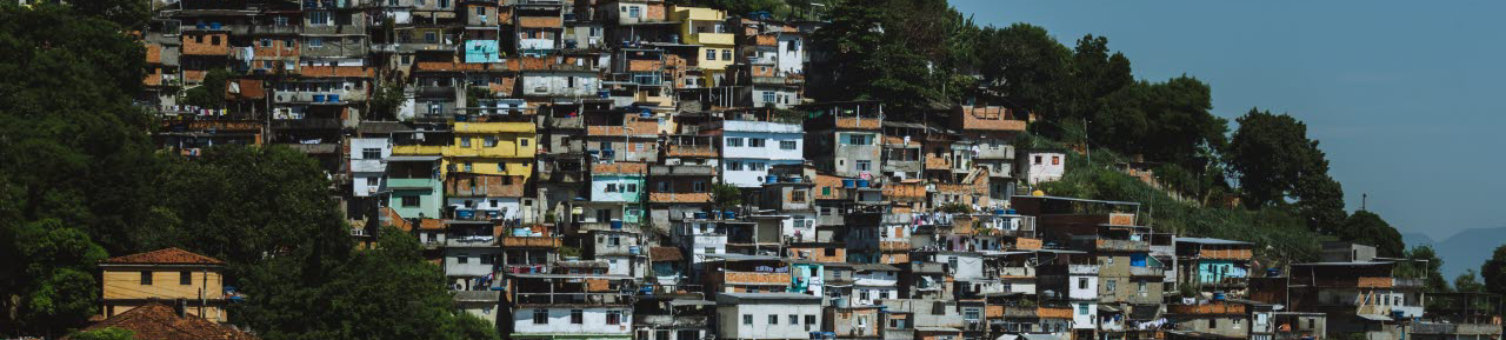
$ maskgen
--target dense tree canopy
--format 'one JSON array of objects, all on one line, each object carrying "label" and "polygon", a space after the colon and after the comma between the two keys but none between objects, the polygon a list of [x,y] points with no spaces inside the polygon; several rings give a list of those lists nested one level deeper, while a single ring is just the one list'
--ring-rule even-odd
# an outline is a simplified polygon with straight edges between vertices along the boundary
[{"label": "dense tree canopy", "polygon": [[1284,204],[1295,198],[1297,207],[1312,229],[1329,231],[1345,221],[1342,186],[1328,175],[1328,162],[1324,153],[1318,147],[1318,142],[1309,138],[1305,124],[1286,114],[1275,115],[1267,111],[1253,109],[1238,120],[1239,128],[1234,134],[1227,152],[1229,166],[1239,181],[1246,205],[1252,207]]},{"label": "dense tree canopy", "polygon": [[1502,245],[1494,250],[1491,257],[1482,265],[1480,273],[1484,281],[1484,289],[1490,293],[1501,294],[1506,294],[1506,245]]},{"label": "dense tree canopy", "polygon": [[1406,251],[1402,257],[1410,261],[1399,263],[1398,275],[1411,278],[1420,278],[1424,280],[1428,292],[1449,292],[1450,288],[1448,280],[1442,275],[1441,268],[1443,263],[1431,246],[1416,246]]}]

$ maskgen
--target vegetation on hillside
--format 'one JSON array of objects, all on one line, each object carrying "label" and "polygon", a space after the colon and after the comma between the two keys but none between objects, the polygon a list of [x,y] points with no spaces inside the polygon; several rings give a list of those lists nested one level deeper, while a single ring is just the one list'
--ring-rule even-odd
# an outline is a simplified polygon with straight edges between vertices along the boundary
[{"label": "vegetation on hillside", "polygon": [[[231,321],[268,339],[313,339],[336,338],[397,339],[426,338],[457,339],[499,338],[490,325],[456,312],[438,267],[423,260],[417,242],[405,233],[383,232],[377,250],[356,250],[336,204],[330,200],[332,186],[321,168],[309,157],[288,148],[215,147],[193,160],[156,152],[148,134],[156,124],[152,117],[131,104],[145,75],[143,46],[124,33],[145,20],[144,3],[119,0],[80,2],[76,8],[42,3],[27,9],[12,2],[0,4],[0,99],[0,167],[0,260],[0,329],[0,337],[19,335],[61,336],[80,328],[100,311],[97,262],[110,257],[176,246],[227,261],[227,283],[245,293],[246,301],[230,306]],[[81,336],[93,338],[129,338],[117,332],[95,332]]]}]

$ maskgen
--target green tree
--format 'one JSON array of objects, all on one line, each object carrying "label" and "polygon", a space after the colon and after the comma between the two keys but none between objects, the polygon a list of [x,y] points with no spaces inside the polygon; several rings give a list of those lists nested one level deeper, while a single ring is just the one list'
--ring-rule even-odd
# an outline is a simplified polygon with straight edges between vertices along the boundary
[{"label": "green tree", "polygon": [[1378,215],[1368,211],[1360,210],[1349,216],[1336,231],[1336,235],[1342,239],[1348,241],[1376,246],[1378,255],[1388,257],[1403,257],[1404,243],[1399,232],[1397,231]]},{"label": "green tree", "polygon": [[376,90],[369,102],[373,120],[382,120],[395,121],[400,107],[405,100],[403,85],[395,81],[387,83]]},{"label": "green tree", "polygon": [[1254,207],[1287,204],[1289,199],[1295,199],[1297,208],[1312,229],[1328,231],[1345,220],[1342,186],[1328,175],[1328,162],[1325,155],[1318,147],[1318,142],[1308,138],[1305,124],[1288,115],[1276,115],[1253,108],[1249,113],[1238,119],[1239,128],[1235,133],[1226,153],[1230,168],[1237,177],[1247,206]]},{"label": "green tree", "polygon": [[1475,270],[1470,269],[1456,277],[1454,281],[1454,291],[1462,293],[1473,293],[1486,292],[1486,285],[1479,282]]},{"label": "green tree", "polygon": [[94,275],[96,263],[106,258],[107,254],[104,249],[92,242],[83,231],[65,226],[55,219],[48,219],[21,226],[10,237],[13,243],[4,246],[14,249],[15,257],[7,257],[22,265],[15,281],[7,280],[8,291],[13,291],[19,297],[17,307],[17,318],[21,328],[47,333],[58,333],[83,325],[89,317],[98,314],[97,300],[98,288]]},{"label": "green tree", "polygon": [[716,209],[723,210],[735,208],[741,206],[743,202],[743,193],[741,189],[734,185],[724,183],[720,183],[713,186],[711,193],[713,200],[713,205]]},{"label": "green tree", "polygon": [[1002,99],[1027,110],[1053,115],[1057,114],[1052,105],[1061,102],[1062,88],[1070,75],[1072,51],[1053,38],[1044,28],[1024,23],[1017,23],[1005,28],[987,28],[982,31],[977,53],[980,57],[979,72],[987,96]]},{"label": "green tree", "polygon": [[1506,244],[1495,249],[1491,258],[1484,262],[1481,268],[1480,273],[1484,281],[1484,290],[1491,293],[1498,294],[1506,294]]},{"label": "green tree", "polygon": [[1442,261],[1431,246],[1416,246],[1404,252],[1404,258],[1410,261],[1399,263],[1398,271],[1400,276],[1411,278],[1418,278],[1423,279],[1428,291],[1433,292],[1446,292],[1450,291],[1449,281],[1441,274]]},{"label": "green tree", "polygon": [[226,103],[225,97],[229,81],[232,75],[228,70],[221,68],[217,68],[209,71],[199,86],[194,87],[185,91],[184,104],[208,108],[217,109],[224,108]]},{"label": "green tree", "polygon": [[73,334],[68,338],[76,340],[132,340],[136,339],[133,331],[114,327],[108,327],[102,329],[80,332]]}]

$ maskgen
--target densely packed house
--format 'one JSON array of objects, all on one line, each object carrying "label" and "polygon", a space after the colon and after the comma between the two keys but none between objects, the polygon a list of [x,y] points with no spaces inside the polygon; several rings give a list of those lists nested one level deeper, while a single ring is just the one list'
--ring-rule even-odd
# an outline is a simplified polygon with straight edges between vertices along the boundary
[{"label": "densely packed house", "polygon": [[[650,0],[184,0],[158,4],[150,29],[141,35],[151,69],[139,101],[159,112],[164,126],[155,138],[164,147],[191,157],[207,146],[231,144],[289,146],[320,161],[337,187],[355,239],[369,245],[378,228],[392,226],[416,235],[431,260],[443,266],[458,309],[482,317],[511,339],[854,339],[915,340],[1232,338],[1237,339],[1316,339],[1339,333],[1363,333],[1370,339],[1499,337],[1501,319],[1489,307],[1500,298],[1481,294],[1428,295],[1417,280],[1397,277],[1398,259],[1377,258],[1371,246],[1327,243],[1322,263],[1260,263],[1254,243],[1159,232],[1142,204],[1049,196],[1036,186],[1062,178],[1070,151],[1020,148],[1011,144],[1028,126],[1029,114],[1005,105],[959,105],[922,114],[889,113],[880,101],[818,102],[803,97],[813,34],[823,22],[773,20],[760,13],[735,13]],[[129,315],[153,298],[189,301],[176,308],[211,321],[225,320],[217,260],[170,250],[111,259],[104,264],[106,316]],[[218,107],[188,106],[184,93],[196,88],[224,88]]]}]

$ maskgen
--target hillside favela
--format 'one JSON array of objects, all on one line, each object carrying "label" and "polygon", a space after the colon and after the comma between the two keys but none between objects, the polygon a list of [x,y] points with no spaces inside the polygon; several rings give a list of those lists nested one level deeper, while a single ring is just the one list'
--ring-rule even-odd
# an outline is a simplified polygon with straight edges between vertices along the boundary
[{"label": "hillside favela", "polygon": [[[1465,190],[1500,192],[1493,180],[1435,167],[1472,167],[1431,154],[1462,145],[1396,149],[1382,140],[1498,138],[1462,123],[1457,133],[1427,126],[1492,95],[1427,111],[1370,103],[1340,114],[1349,92],[1310,91],[1299,83],[1341,82],[1379,103],[1434,100],[1380,89],[1389,86],[1483,92],[1465,73],[1445,73],[1428,85],[1381,74],[1332,75],[1322,69],[1406,63],[1324,55],[1378,41],[1364,38],[1326,48],[1272,26],[1238,29],[1223,43],[1188,40],[1246,23],[1239,8],[1202,11],[1135,3],[1060,4],[1027,1],[851,0],[8,0],[0,4],[0,339],[292,339],[743,340],[1501,339],[1506,270],[1506,236],[1473,237],[1469,247],[1429,239],[1468,234],[1468,216],[1499,224],[1499,207],[1476,209]],[[1296,16],[1306,4],[1273,13],[1328,40],[1355,33],[1343,23]],[[1393,8],[1363,15],[1398,26],[1416,13]],[[1281,52],[1234,58],[1218,51],[1241,43]],[[1487,139],[1484,150],[1461,158],[1497,158],[1500,142]],[[1374,160],[1415,156],[1409,168]],[[1479,78],[1504,74],[1499,66],[1481,66]],[[1437,64],[1488,62],[1448,57]]]}]

